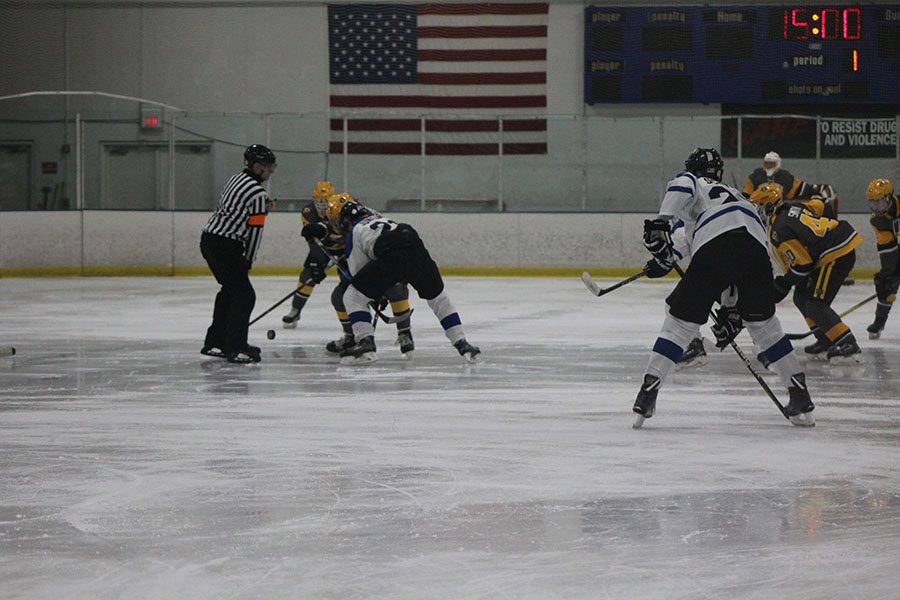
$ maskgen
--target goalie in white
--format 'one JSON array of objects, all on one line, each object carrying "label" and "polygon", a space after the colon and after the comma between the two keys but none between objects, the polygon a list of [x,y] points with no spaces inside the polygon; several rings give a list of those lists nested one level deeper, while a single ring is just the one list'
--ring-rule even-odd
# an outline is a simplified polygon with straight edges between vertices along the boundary
[{"label": "goalie in white", "polygon": [[712,306],[729,286],[735,286],[738,294],[737,307],[720,309],[714,331],[720,344],[724,345],[732,341],[745,323],[754,343],[763,351],[789,391],[790,399],[785,411],[793,423],[799,425],[814,425],[812,414],[814,407],[806,386],[805,375],[775,313],[772,267],[766,248],[766,232],[755,208],[734,188],[721,183],[724,164],[717,150],[699,148],[694,150],[685,162],[685,170],[669,181],[657,219],[644,221],[644,245],[654,256],[645,266],[649,277],[662,277],[673,268],[675,260],[670,224],[675,218],[683,221],[692,256],[688,270],[667,299],[668,311],[661,331],[654,345],[641,387],[633,407],[635,415],[634,427],[638,428],[654,414],[658,391],[692,339],[698,337],[700,326],[707,322]]},{"label": "goalie in white", "polygon": [[345,245],[348,256],[348,267],[352,278],[343,298],[356,342],[354,346],[341,353],[341,364],[356,364],[376,361],[376,353],[372,317],[369,307],[373,299],[381,298],[390,287],[399,282],[409,283],[428,304],[440,322],[447,337],[463,358],[470,362],[477,362],[481,350],[467,342],[460,317],[446,292],[439,270],[414,228],[408,224],[395,222],[383,217],[347,196],[330,197],[326,214],[335,228],[348,234]]}]

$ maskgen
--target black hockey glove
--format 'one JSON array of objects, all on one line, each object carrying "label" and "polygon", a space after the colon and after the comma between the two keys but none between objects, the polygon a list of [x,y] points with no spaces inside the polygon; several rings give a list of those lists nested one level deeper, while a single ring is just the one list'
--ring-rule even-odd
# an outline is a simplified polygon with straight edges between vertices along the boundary
[{"label": "black hockey glove", "polygon": [[789,278],[785,276],[779,276],[774,279],[773,285],[774,289],[774,297],[775,303],[778,303],[786,297],[790,291],[793,284]]},{"label": "black hockey glove", "polygon": [[877,299],[883,303],[888,303],[888,298],[892,295],[896,295],[900,286],[900,277],[894,276],[885,276],[879,271],[874,276],[874,282]]},{"label": "black hockey glove", "polygon": [[715,323],[710,327],[716,339],[716,347],[722,349],[735,339],[738,334],[743,328],[743,323],[740,314],[736,307],[723,306],[715,312]]},{"label": "black hockey glove", "polygon": [[670,233],[670,226],[668,221],[663,219],[655,219],[653,220],[645,220],[644,225],[643,243],[645,247],[654,257],[662,260],[671,262],[673,244]]},{"label": "black hockey glove", "polygon": [[812,185],[814,192],[819,195],[826,199],[830,200],[835,198],[835,194],[834,190],[832,186],[828,184],[819,184],[817,185]]},{"label": "black hockey glove", "polygon": [[390,301],[384,295],[380,298],[369,302],[370,306],[378,313],[383,313]]},{"label": "black hockey glove", "polygon": [[328,230],[326,224],[319,222],[309,223],[303,226],[301,230],[301,235],[307,240],[311,242],[315,239],[321,239],[327,236]]},{"label": "black hockey glove", "polygon": [[327,264],[312,260],[307,260],[305,266],[306,277],[301,277],[307,285],[316,285],[322,282],[326,277],[326,273],[325,271]]},{"label": "black hockey glove", "polygon": [[670,272],[674,266],[674,262],[675,261],[657,258],[652,258],[645,264],[644,271],[648,278],[659,278],[664,276]]}]

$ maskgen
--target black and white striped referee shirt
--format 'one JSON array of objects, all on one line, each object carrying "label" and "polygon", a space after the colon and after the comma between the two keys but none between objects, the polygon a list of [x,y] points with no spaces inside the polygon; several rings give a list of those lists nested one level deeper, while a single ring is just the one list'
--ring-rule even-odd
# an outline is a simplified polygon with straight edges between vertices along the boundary
[{"label": "black and white striped referee shirt", "polygon": [[248,262],[252,265],[260,243],[266,216],[266,204],[268,196],[259,179],[250,170],[246,169],[230,178],[224,188],[216,209],[203,229],[206,232],[242,242],[245,248],[244,255]]}]

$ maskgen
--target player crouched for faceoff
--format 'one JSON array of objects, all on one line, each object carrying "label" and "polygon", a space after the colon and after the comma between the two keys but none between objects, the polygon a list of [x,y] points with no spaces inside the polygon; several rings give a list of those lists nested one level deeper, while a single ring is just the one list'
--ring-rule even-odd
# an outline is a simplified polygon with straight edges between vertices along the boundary
[{"label": "player crouched for faceoff", "polygon": [[889,180],[881,178],[871,181],[868,186],[866,196],[872,212],[870,223],[876,235],[876,242],[881,268],[874,276],[874,281],[877,298],[875,320],[867,329],[870,339],[878,339],[885,326],[888,316],[900,287],[900,247],[898,247],[898,236],[900,236],[900,197],[894,194],[894,188]]},{"label": "player crouched for faceoff", "polygon": [[644,244],[654,257],[646,265],[649,277],[663,277],[674,267],[673,245],[670,233],[670,222],[676,218],[684,223],[686,238],[690,240],[692,258],[687,271],[666,300],[668,309],[661,331],[654,345],[644,378],[633,407],[635,428],[654,415],[658,391],[691,340],[699,336],[699,327],[707,322],[713,303],[721,299],[724,291],[732,286],[738,291],[735,308],[722,307],[717,313],[717,322],[713,329],[720,347],[729,344],[745,324],[757,348],[762,349],[789,392],[790,400],[784,411],[795,425],[812,426],[814,405],[809,394],[804,373],[776,315],[771,263],[767,253],[765,228],[754,207],[736,189],[721,183],[724,164],[717,150],[698,148],[693,151],[685,162],[685,170],[668,182],[657,219],[644,221]]},{"label": "player crouched for faceoff", "polygon": [[327,211],[329,219],[336,228],[347,233],[346,250],[351,281],[343,297],[356,341],[354,346],[341,353],[341,364],[362,364],[377,360],[370,303],[383,296],[388,289],[399,282],[409,283],[428,304],[440,322],[450,342],[468,362],[477,362],[481,350],[467,342],[461,320],[444,288],[444,283],[437,267],[416,231],[409,224],[393,222],[353,200],[341,203],[332,198],[329,202]]},{"label": "player crouched for faceoff", "polygon": [[805,353],[812,355],[826,355],[830,362],[861,362],[861,352],[854,335],[830,305],[855,263],[855,249],[861,242],[861,238],[848,222],[829,218],[829,205],[817,200],[802,202],[784,202],[782,195],[782,187],[775,183],[762,185],[750,198],[767,221],[767,233],[773,254],[784,270],[784,274],[775,278],[775,300],[780,302],[794,288],[793,301],[814,333],[817,342],[804,348]]},{"label": "player crouched for faceoff", "polygon": [[[326,344],[326,351],[338,354],[355,343],[348,316],[343,303],[343,296],[349,283],[346,275],[348,268],[344,254],[345,246],[344,233],[331,225],[327,218],[328,199],[334,197],[337,201],[346,201],[353,198],[347,194],[335,194],[332,184],[326,180],[316,183],[312,201],[306,204],[301,211],[302,235],[308,243],[309,249],[292,301],[292,308],[282,319],[284,328],[291,329],[296,327],[303,309],[315,287],[325,279],[327,267],[332,258],[336,259],[339,280],[331,294],[331,302],[343,330],[343,336]],[[408,300],[408,287],[398,283],[386,292],[386,299],[390,302],[393,314],[397,320],[398,344],[403,355],[408,357],[415,348],[411,330],[411,313]]]}]

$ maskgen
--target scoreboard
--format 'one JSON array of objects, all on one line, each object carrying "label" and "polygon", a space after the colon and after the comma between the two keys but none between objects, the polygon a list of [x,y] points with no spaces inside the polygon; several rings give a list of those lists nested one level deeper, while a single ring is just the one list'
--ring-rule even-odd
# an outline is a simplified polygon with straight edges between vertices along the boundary
[{"label": "scoreboard", "polygon": [[588,6],[585,10],[585,62],[584,95],[587,104],[652,102],[771,104],[850,103],[900,103],[900,5],[833,4],[823,5],[766,5],[643,6],[639,7]]}]

